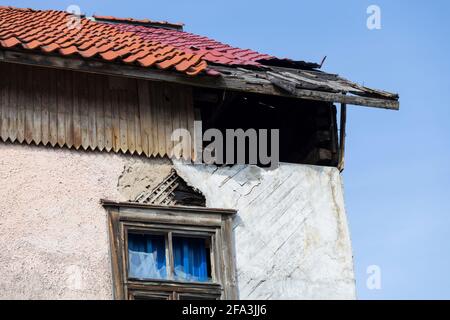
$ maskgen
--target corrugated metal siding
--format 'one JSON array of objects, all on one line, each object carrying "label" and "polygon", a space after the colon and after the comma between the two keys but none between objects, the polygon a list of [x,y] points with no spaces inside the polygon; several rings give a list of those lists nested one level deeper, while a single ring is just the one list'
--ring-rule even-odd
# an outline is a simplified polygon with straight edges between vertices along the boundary
[{"label": "corrugated metal siding", "polygon": [[108,151],[136,154],[144,154],[148,156],[189,156],[192,150],[183,154],[172,155],[173,144],[171,140],[172,130],[180,128],[188,129],[193,137],[193,128],[194,114],[191,88],[181,85],[151,82],[142,80],[112,77],[100,75],[0,63],[0,136],[3,141],[40,144],[78,149]]}]

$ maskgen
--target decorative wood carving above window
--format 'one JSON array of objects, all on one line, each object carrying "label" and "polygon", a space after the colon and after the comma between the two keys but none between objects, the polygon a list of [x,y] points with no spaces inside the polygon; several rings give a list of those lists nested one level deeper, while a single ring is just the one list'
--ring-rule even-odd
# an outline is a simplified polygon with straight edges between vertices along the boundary
[{"label": "decorative wood carving above window", "polygon": [[236,211],[231,210],[188,207],[155,206],[136,203],[121,203],[101,201],[108,212],[114,290],[114,298],[119,299],[227,299],[237,299],[234,243],[232,233],[232,218]]}]

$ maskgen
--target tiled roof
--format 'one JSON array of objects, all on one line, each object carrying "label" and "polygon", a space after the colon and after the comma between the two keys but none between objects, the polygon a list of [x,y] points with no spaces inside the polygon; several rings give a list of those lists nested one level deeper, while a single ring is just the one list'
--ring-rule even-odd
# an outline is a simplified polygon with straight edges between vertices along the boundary
[{"label": "tiled roof", "polygon": [[171,45],[182,50],[187,50],[192,53],[201,54],[206,61],[224,65],[259,66],[263,65],[258,60],[268,60],[276,58],[266,54],[262,54],[249,49],[242,49],[228,45],[206,37],[178,30],[167,29],[144,26],[140,26],[125,24],[116,25],[122,30],[135,33],[144,39],[152,41],[158,41],[162,43]]},{"label": "tiled roof", "polygon": [[98,23],[85,18],[74,20],[74,16],[62,11],[46,11],[27,9],[21,9],[9,7],[0,7],[0,47],[7,48],[12,48],[16,47],[28,50],[40,50],[46,53],[57,53],[64,56],[77,55],[87,59],[94,58],[110,61],[116,60],[120,62],[137,64],[143,67],[156,67],[162,69],[173,69],[191,75],[195,75],[207,69],[207,63],[199,53],[177,48],[169,43],[162,43],[119,28],[115,25]]}]

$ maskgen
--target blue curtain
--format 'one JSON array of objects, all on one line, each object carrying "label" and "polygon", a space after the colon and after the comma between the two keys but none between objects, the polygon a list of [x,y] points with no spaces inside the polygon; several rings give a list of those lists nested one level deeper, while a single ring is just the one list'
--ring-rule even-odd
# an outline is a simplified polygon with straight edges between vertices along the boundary
[{"label": "blue curtain", "polygon": [[209,280],[208,269],[209,254],[207,254],[206,243],[205,239],[177,237],[173,237],[174,267],[175,279],[183,281],[191,281],[206,282]]},{"label": "blue curtain", "polygon": [[165,240],[164,236],[143,234],[130,234],[128,236],[129,269],[129,276],[133,278],[146,279],[163,279],[167,278],[166,268],[165,245]]}]

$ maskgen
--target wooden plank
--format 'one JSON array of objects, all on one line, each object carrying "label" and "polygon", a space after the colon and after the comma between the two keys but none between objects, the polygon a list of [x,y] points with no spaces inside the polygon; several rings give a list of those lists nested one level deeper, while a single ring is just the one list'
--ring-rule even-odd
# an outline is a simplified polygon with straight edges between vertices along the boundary
[{"label": "wooden plank", "polygon": [[90,99],[89,90],[89,84],[88,80],[89,74],[80,73],[79,76],[79,84],[78,82],[80,95],[79,97],[80,99],[80,118],[81,140],[81,145],[84,150],[88,149],[90,145],[89,122],[89,97]]},{"label": "wooden plank", "polygon": [[179,113],[180,117],[179,121],[180,125],[180,128],[187,130],[189,132],[190,144],[190,149],[186,150],[182,150],[181,157],[187,160],[192,158],[191,157],[193,145],[193,136],[190,131],[189,124],[189,110],[192,106],[190,99],[192,99],[191,92],[191,88],[183,85],[180,89],[180,98]]},{"label": "wooden plank", "polygon": [[138,91],[139,104],[140,126],[140,130],[142,150],[144,154],[148,156],[152,153],[148,152],[154,148],[149,145],[153,143],[151,133],[151,122],[150,103],[150,99],[148,86],[146,81],[139,80],[137,81]]},{"label": "wooden plank", "polygon": [[192,159],[194,162],[196,159],[194,145],[195,147],[195,135],[194,124],[195,118],[194,114],[193,95],[192,87],[186,87],[185,91],[186,89],[187,96],[185,101],[186,105],[186,111],[187,127],[186,127],[190,134],[191,138],[191,150],[189,150],[189,155],[187,152],[184,156],[185,159]]},{"label": "wooden plank", "polygon": [[119,100],[119,116],[120,122],[119,120],[120,132],[120,150],[125,154],[128,150],[128,130],[127,107],[128,101],[127,96],[127,92],[124,90],[118,90]]},{"label": "wooden plank", "polygon": [[169,157],[173,157],[173,143],[171,140],[171,135],[173,131],[173,113],[174,105],[176,102],[175,93],[173,89],[173,84],[167,84],[163,86],[164,97],[163,101],[164,119],[165,129],[166,149],[166,153]]},{"label": "wooden plank", "polygon": [[159,124],[159,100],[158,96],[161,92],[158,92],[159,87],[157,83],[148,81],[150,82],[147,82],[149,90],[150,98],[150,109],[152,124],[151,132],[152,132],[153,147],[150,151],[153,157],[158,156],[160,146],[159,137],[159,132],[160,128],[158,127],[162,124]]},{"label": "wooden plank", "polygon": [[[187,108],[188,100],[187,91],[185,87],[178,86],[176,87],[179,87],[179,104],[177,105],[178,121],[178,125],[180,129],[183,129],[188,130]],[[184,150],[182,148],[176,156],[179,158],[184,157],[182,158],[186,158],[186,155],[190,155],[190,150]],[[184,145],[184,141],[179,141],[182,142]],[[176,142],[174,143],[178,143],[180,142]]]},{"label": "wooden plank", "polygon": [[[185,110],[185,92],[184,87],[173,83],[173,88],[175,91],[175,104],[172,105],[173,125],[172,127],[173,131],[180,129],[186,129],[182,124],[182,117]],[[175,150],[175,146],[180,142],[177,141],[172,141],[174,156],[179,160],[182,156],[183,149]],[[176,155],[175,153],[176,150]]]},{"label": "wooden plank", "polygon": [[340,141],[339,158],[339,162],[338,169],[342,172],[344,169],[344,165],[345,147],[346,127],[346,120],[347,108],[346,104],[341,104],[340,121]]},{"label": "wooden plank", "polygon": [[81,86],[80,82],[81,78],[80,77],[81,73],[72,72],[72,91],[73,113],[72,119],[73,123],[73,147],[78,150],[81,147],[82,143],[81,120],[81,90],[80,86]]},{"label": "wooden plank", "polygon": [[133,96],[134,92],[133,88],[135,79],[127,79],[126,84],[127,82],[126,91],[126,104],[124,107],[127,111],[126,115],[127,121],[127,136],[128,140],[127,147],[128,145],[128,150],[132,155],[136,150],[136,139],[135,112],[136,106],[134,102]]},{"label": "wooden plank", "polygon": [[165,126],[165,113],[164,106],[165,108],[164,99],[164,86],[159,83],[154,83],[155,105],[155,111],[157,116],[158,138],[158,153],[161,157],[165,156],[167,148],[166,149]]},{"label": "wooden plank", "polygon": [[339,154],[338,150],[339,146],[338,138],[337,121],[337,109],[336,107],[333,103],[330,107],[330,114],[331,120],[330,133],[331,137],[330,142],[330,149],[333,155],[333,165],[338,165],[339,159]]},{"label": "wooden plank", "polygon": [[61,147],[65,146],[66,139],[65,120],[67,111],[66,110],[66,97],[65,90],[66,92],[65,81],[65,75],[64,71],[57,70],[56,74],[57,92],[57,144]]},{"label": "wooden plank", "polygon": [[39,144],[42,140],[42,124],[41,120],[42,116],[42,97],[44,85],[43,82],[43,68],[36,68],[33,72],[33,80],[32,84],[33,98],[33,108],[34,110],[32,120],[32,140],[35,144]]},{"label": "wooden plank", "polygon": [[64,103],[66,112],[65,115],[65,145],[69,148],[73,147],[74,139],[74,130],[73,107],[73,93],[72,72],[67,70],[64,74]]},{"label": "wooden plank", "polygon": [[97,77],[92,75],[88,75],[87,78],[89,86],[88,87],[88,126],[89,146],[91,150],[95,150],[97,146],[97,142],[96,115],[96,87]]},{"label": "wooden plank", "polygon": [[26,86],[27,70],[28,67],[19,66],[17,70],[17,75],[16,80],[17,80],[15,89],[17,90],[17,135],[16,140],[21,143],[25,140],[25,126],[26,106],[25,108],[27,93],[25,86]]},{"label": "wooden plank", "polygon": [[[194,125],[193,132],[193,149],[192,153],[193,155],[192,157],[193,161],[197,161],[202,159],[202,143],[203,131],[201,119],[201,114],[200,109],[196,108],[193,108]],[[197,145],[197,141],[198,143],[198,148]]]},{"label": "wooden plank", "polygon": [[136,154],[141,155],[143,151],[142,142],[141,125],[141,121],[140,117],[141,117],[139,106],[138,87],[138,80],[134,79],[133,78],[132,99],[134,106],[134,120],[135,128],[134,132],[135,136],[135,142]]},{"label": "wooden plank", "polygon": [[100,75],[96,75],[95,80],[95,99],[93,102],[93,107],[95,111],[96,117],[96,129],[97,143],[96,147],[101,151],[105,148],[105,121],[104,114],[103,87],[103,83],[106,79],[106,77]]},{"label": "wooden plank", "polygon": [[[176,84],[173,85],[176,95],[176,102],[173,106],[173,130],[182,129],[186,129],[186,120],[182,122],[182,117],[185,117],[186,105],[186,101],[185,90],[184,86],[180,86]],[[182,158],[183,153],[182,149],[177,150],[177,154],[175,154],[175,146],[180,143],[177,141],[172,141],[173,146],[174,150],[174,156],[178,159]],[[180,142],[185,143],[181,139]]]},{"label": "wooden plank", "polygon": [[395,100],[376,98],[353,96],[349,96],[342,94],[325,92],[303,89],[297,89],[292,94],[279,89],[267,79],[259,79],[256,82],[257,77],[253,77],[254,82],[244,78],[225,74],[235,72],[234,68],[220,67],[213,67],[223,73],[223,77],[213,77],[202,75],[192,77],[179,73],[165,70],[163,71],[155,69],[109,63],[105,63],[98,61],[92,61],[73,58],[67,58],[44,56],[39,54],[5,51],[3,57],[4,61],[16,63],[45,66],[55,68],[67,69],[112,75],[117,75],[141,79],[160,81],[172,82],[199,87],[225,89],[237,91],[257,93],[294,98],[341,103],[397,110],[399,109],[399,102]]},{"label": "wooden plank", "polygon": [[43,145],[48,145],[50,138],[49,118],[50,102],[50,93],[51,95],[50,88],[51,88],[50,83],[50,73],[53,70],[49,69],[43,68],[41,74],[41,81],[42,97],[41,104],[42,102],[41,109],[41,141]]},{"label": "wooden plank", "polygon": [[120,120],[119,99],[119,95],[117,91],[117,90],[112,89],[110,83],[112,81],[111,77],[108,78],[109,90],[109,94],[111,98],[112,116],[113,143],[113,151],[117,153],[118,152],[119,152],[121,147],[120,138]]},{"label": "wooden plank", "polygon": [[226,299],[237,299],[238,297],[237,273],[236,266],[236,259],[234,247],[235,243],[233,235],[233,227],[232,216],[225,216],[223,220],[223,224],[221,230],[221,247],[219,252],[223,254],[221,261],[224,267],[225,272],[221,275],[224,288],[224,294]]},{"label": "wooden plank", "polygon": [[122,278],[123,271],[121,267],[121,262],[123,258],[121,254],[120,246],[119,227],[119,214],[118,210],[110,210],[108,214],[108,226],[110,247],[112,268],[113,286],[114,292],[113,290],[114,299],[120,300],[125,298],[124,294]]},{"label": "wooden plank", "polygon": [[[9,125],[10,109],[9,111],[10,104],[9,99],[10,81],[6,81],[1,87],[0,105],[2,111],[0,137],[5,143],[9,137]],[[3,73],[8,76],[8,79],[11,79],[11,65],[9,64],[1,63],[0,67]]]},{"label": "wooden plank", "polygon": [[25,110],[24,133],[24,141],[29,145],[33,140],[33,127],[34,107],[33,96],[34,98],[33,85],[33,78],[34,68],[28,66],[24,71],[25,81],[23,85],[24,91],[23,106]]},{"label": "wooden plank", "polygon": [[109,90],[109,86],[108,79],[106,76],[102,83],[103,96],[104,118],[104,140],[105,150],[109,152],[113,149],[113,145],[114,137],[113,132],[112,113],[112,109],[111,96]]},{"label": "wooden plank", "polygon": [[9,88],[9,109],[10,113],[9,120],[9,138],[11,142],[15,141],[17,137],[17,120],[18,98],[18,85],[19,87],[18,70],[19,66],[16,65],[11,67],[11,85]]},{"label": "wooden plank", "polygon": [[58,93],[57,82],[57,70],[51,70],[50,74],[49,72],[50,78],[49,103],[50,107],[49,108],[49,123],[50,139],[49,139],[51,146],[55,146],[58,141],[58,129],[57,125],[58,121],[58,104],[57,106],[58,101],[57,97]]}]

